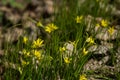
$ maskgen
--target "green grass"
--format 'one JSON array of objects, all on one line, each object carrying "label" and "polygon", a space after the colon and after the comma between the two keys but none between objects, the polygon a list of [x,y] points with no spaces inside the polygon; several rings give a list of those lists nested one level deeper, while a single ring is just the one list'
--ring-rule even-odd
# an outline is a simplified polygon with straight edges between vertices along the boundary
[{"label": "green grass", "polygon": [[[50,38],[45,38],[41,36],[38,37],[44,40],[44,46],[43,46],[39,48],[33,48],[31,47],[34,40],[32,41],[28,41],[25,45],[23,42],[23,38],[21,37],[17,43],[17,44],[14,45],[10,43],[8,45],[6,42],[5,47],[5,55],[3,61],[4,66],[5,64],[4,80],[58,80],[59,78],[63,80],[79,80],[79,78],[81,74],[85,74],[83,68],[84,64],[88,61],[92,54],[92,52],[88,52],[85,56],[83,50],[85,47],[87,51],[87,49],[91,46],[93,45],[97,45],[98,44],[95,38],[96,33],[92,33],[88,31],[86,31],[86,28],[88,24],[85,20],[86,16],[89,15],[93,16],[94,18],[90,24],[91,28],[91,30],[94,29],[96,23],[97,23],[95,19],[97,17],[103,17],[101,18],[110,20],[111,18],[109,12],[110,11],[106,12],[104,7],[101,9],[99,5],[100,2],[96,2],[96,0],[88,0],[84,2],[80,7],[78,4],[79,0],[63,0],[61,6],[59,6],[58,11],[59,12],[55,12],[55,18],[53,22],[57,27],[58,25],[58,29],[50,33],[48,33],[46,32],[45,34],[50,36]],[[71,42],[74,42],[75,40],[75,46],[73,43],[74,48],[71,56],[66,56],[70,59],[72,59],[69,64],[65,63],[64,59],[66,54],[70,55],[69,53],[65,52],[61,52],[60,53],[59,48],[65,46],[66,48],[65,43],[69,42],[71,45],[72,43]],[[42,55],[40,61],[37,61],[37,60],[33,53],[33,50],[40,50]],[[86,39],[90,36],[92,36],[96,43],[95,44],[91,44],[88,42],[86,42]],[[82,23],[76,23],[75,19],[77,16],[81,16],[82,14],[83,18],[81,22]],[[28,52],[30,52],[31,56],[25,56],[22,51],[24,49]],[[114,65],[114,60],[115,60],[113,52],[115,51],[111,50],[111,55],[112,61],[111,61]],[[22,60],[23,60],[30,63],[28,64],[22,65]],[[120,79],[119,73],[116,73],[116,79]],[[103,4],[107,5],[108,2],[106,2],[102,0],[103,2]],[[44,27],[39,27],[39,29],[43,28],[44,31]],[[109,79],[103,76],[102,78],[104,78]]]}]

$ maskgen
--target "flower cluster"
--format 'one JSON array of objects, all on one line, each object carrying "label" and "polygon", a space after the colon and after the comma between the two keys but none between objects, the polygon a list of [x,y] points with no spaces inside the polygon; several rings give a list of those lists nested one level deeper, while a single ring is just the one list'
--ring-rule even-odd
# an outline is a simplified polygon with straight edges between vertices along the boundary
[{"label": "flower cluster", "polygon": [[61,53],[62,57],[63,58],[65,63],[67,64],[71,63],[72,59],[71,56],[72,58],[72,54],[75,47],[75,40],[74,42],[68,41],[70,42],[67,42],[63,45],[64,46],[59,48],[59,52]]},{"label": "flower cluster", "polygon": [[[29,42],[27,37],[23,37],[23,43],[28,46],[24,47],[26,48],[22,48],[24,49],[21,51],[22,56],[21,59],[21,67],[20,65],[18,69],[21,74],[22,74],[22,72],[24,68],[25,67],[30,64],[31,65],[35,65],[32,67],[37,67],[38,63],[39,65],[40,63],[44,58],[43,51],[41,48],[44,47],[44,40],[43,40],[39,38],[38,37],[35,41],[34,39],[32,43],[28,45],[28,42]],[[39,47],[41,49],[38,50]]]},{"label": "flower cluster", "polygon": [[[45,44],[44,45],[44,40],[40,39],[42,38],[37,38],[37,39],[32,41],[32,43],[29,43],[29,39],[25,36],[22,41],[25,45],[25,46],[22,51],[19,52],[22,54],[21,59],[21,66],[18,67],[19,73],[20,71],[21,75],[24,68],[25,67],[30,64],[30,65],[34,65],[35,68],[40,64],[45,61],[47,61],[48,64],[53,58],[49,55],[44,56],[44,52],[45,52],[43,49],[43,48]],[[58,28],[55,24],[51,23],[50,23],[45,26],[44,27],[40,21],[36,23],[37,28],[38,27],[42,27],[46,32],[50,33],[58,29]],[[60,48],[60,51],[64,52],[65,50],[65,48]],[[66,57],[65,60],[68,64],[69,63],[69,59],[68,61]]]},{"label": "flower cluster", "polygon": [[111,35],[113,35],[113,34],[115,30],[113,25],[112,28],[109,24],[109,21],[104,19],[102,20],[101,21],[101,22],[96,24],[96,27],[100,27],[107,28],[108,33]]},{"label": "flower cluster", "polygon": [[[78,35],[75,39],[77,40],[72,42],[70,41],[66,42],[62,42],[63,43],[65,43],[60,46],[59,45],[59,48],[57,43],[57,46],[55,45],[55,49],[57,49],[57,50],[51,49],[53,48],[50,46],[55,44],[53,44],[47,45],[47,43],[45,43],[45,41],[40,38],[38,38],[32,41],[27,45],[27,44],[29,41],[30,40],[26,37],[23,37],[23,41],[22,39],[24,45],[26,45],[28,46],[23,47],[22,51],[20,52],[22,53],[20,59],[21,64],[20,65],[18,68],[19,71],[22,75],[22,71],[27,65],[27,67],[32,65],[34,69],[38,68],[38,66],[41,66],[41,70],[43,68],[50,63],[50,65],[52,64],[51,60],[57,60],[52,62],[54,62],[54,63],[58,62],[58,65],[64,65],[65,68],[66,66],[68,67],[64,69],[73,69],[71,68],[67,68],[72,65],[73,65],[72,67],[76,70],[78,70],[78,72],[76,73],[80,73],[81,64],[84,64],[81,62],[86,62],[83,60],[87,60],[87,59],[92,51],[90,51],[90,47],[95,45],[96,44],[95,36],[94,34],[92,35],[89,34],[89,37],[87,34],[87,36],[80,33],[80,37],[79,35],[79,31],[77,34]],[[111,27],[108,20],[103,19],[98,23],[96,24],[97,28],[103,28],[107,29],[108,32],[111,36],[114,32],[114,26]],[[56,30],[59,28],[55,25],[56,24],[50,23],[45,26],[43,26],[41,22],[37,22],[36,26],[41,27],[47,32],[47,34],[51,33]],[[83,21],[83,16],[78,16],[74,19],[76,22],[76,27],[80,27],[78,26],[80,23],[80,26]],[[87,80],[87,79],[85,74],[81,74],[79,78],[79,80]],[[52,51],[56,51],[55,54],[55,55],[59,55],[57,57],[55,56],[49,56],[52,54],[48,53],[47,55],[47,52],[52,52]],[[49,46],[51,47],[47,49],[49,50],[47,51],[46,46],[49,47]],[[59,44],[60,45],[61,45],[61,41]],[[51,41],[55,41],[53,40],[51,39]],[[53,58],[52,58],[55,57],[58,59]],[[75,63],[79,63],[76,65]],[[57,51],[58,49],[60,51]],[[80,62],[80,65],[78,65],[79,64]],[[53,64],[52,66],[54,67]],[[82,27],[84,27],[83,25]],[[95,27],[94,25],[93,27]],[[53,53],[52,55],[54,55]],[[78,75],[80,74],[76,74]],[[80,39],[81,38],[83,39]]]}]

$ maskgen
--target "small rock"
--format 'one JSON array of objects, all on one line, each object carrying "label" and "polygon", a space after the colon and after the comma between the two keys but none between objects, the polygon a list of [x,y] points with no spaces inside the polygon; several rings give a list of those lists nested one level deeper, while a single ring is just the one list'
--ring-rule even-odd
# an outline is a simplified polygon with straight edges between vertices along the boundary
[{"label": "small rock", "polygon": [[0,56],[3,56],[4,54],[4,50],[0,50]]},{"label": "small rock", "polygon": [[91,70],[94,71],[98,69],[102,66],[97,60],[91,59],[84,65],[84,70],[87,71]]},{"label": "small rock", "polygon": [[16,24],[20,21],[21,17],[18,13],[7,13],[6,16],[6,18],[12,22],[14,24]]},{"label": "small rock", "polygon": [[54,10],[53,1],[51,0],[46,0],[45,3],[46,4],[45,9],[49,14],[53,14]]},{"label": "small rock", "polygon": [[7,31],[6,35],[5,33],[4,36],[5,40],[3,41],[12,42],[17,41],[22,34],[23,34],[23,30],[18,28],[8,28]]},{"label": "small rock", "polygon": [[117,36],[118,34],[118,30],[115,29],[113,34],[111,35],[109,34],[106,28],[103,28],[103,30],[102,28],[100,32],[99,30],[96,36],[97,39],[106,41],[109,40],[113,40],[119,37]]}]

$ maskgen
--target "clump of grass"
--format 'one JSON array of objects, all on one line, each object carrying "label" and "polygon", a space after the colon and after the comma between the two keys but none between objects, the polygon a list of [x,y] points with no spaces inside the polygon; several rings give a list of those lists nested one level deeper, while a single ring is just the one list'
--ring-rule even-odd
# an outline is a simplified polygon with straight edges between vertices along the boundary
[{"label": "clump of grass", "polygon": [[[95,34],[89,34],[86,30],[88,23],[86,23],[86,19],[85,19],[88,14],[95,16],[93,17],[99,16],[104,16],[105,12],[101,13],[103,14],[101,15],[100,10],[99,1],[97,0],[89,1],[85,1],[83,6],[75,5],[80,1],[78,0],[67,0],[63,1],[61,6],[60,9],[58,8],[59,12],[55,14],[55,18],[53,22],[46,25],[44,25],[40,22],[36,22],[36,27],[43,28],[43,29],[46,33],[47,34],[51,36],[49,42],[46,42],[46,40],[42,39],[41,36],[35,40],[30,41],[28,37],[24,36],[18,41],[17,45],[10,45],[6,46],[5,52],[4,63],[7,66],[4,75],[5,80],[11,80],[15,79],[20,80],[56,80],[60,79],[69,80],[79,80],[77,79],[83,80],[87,80],[87,75],[84,74],[83,67],[84,65],[91,55],[93,53],[88,50],[89,46],[97,45],[95,37]],[[111,36],[115,28],[111,27],[109,28],[107,20],[103,20],[99,23],[97,23],[94,19],[93,21],[94,25],[92,26],[95,28],[97,24],[98,29],[100,27],[107,28]],[[92,11],[88,10],[90,5],[93,5]]]}]

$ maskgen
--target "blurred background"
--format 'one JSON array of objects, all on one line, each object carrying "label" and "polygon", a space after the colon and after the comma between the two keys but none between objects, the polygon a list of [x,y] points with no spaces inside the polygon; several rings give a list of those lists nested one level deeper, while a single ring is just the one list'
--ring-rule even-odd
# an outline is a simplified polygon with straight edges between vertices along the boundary
[{"label": "blurred background", "polygon": [[50,0],[0,0],[0,54],[4,53],[3,52],[2,50],[4,49],[4,45],[2,45],[6,42],[10,42],[15,43],[21,35],[23,35],[26,29],[29,33],[28,32],[29,36],[35,36],[34,30],[35,31],[37,29],[35,24],[37,21],[40,21],[45,24],[50,22],[53,21],[53,17],[54,11],[55,11],[53,7],[55,7],[54,2],[57,5],[56,3],[59,3],[60,0],[56,1]]}]

